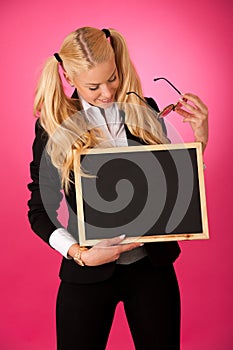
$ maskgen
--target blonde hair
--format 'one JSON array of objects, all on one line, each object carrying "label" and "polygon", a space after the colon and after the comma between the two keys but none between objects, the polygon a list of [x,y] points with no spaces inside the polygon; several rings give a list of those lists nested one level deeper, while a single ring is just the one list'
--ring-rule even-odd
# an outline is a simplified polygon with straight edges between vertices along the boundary
[{"label": "blonde hair", "polygon": [[[106,34],[101,30],[90,27],[83,27],[71,32],[63,41],[59,54],[62,68],[71,79],[84,70],[88,70],[114,57],[116,62],[119,78],[119,84],[116,94],[116,102],[118,102],[125,113],[125,121],[129,130],[133,135],[142,139],[147,143],[152,144],[167,143],[167,138],[163,133],[162,128],[156,117],[148,109],[144,112],[142,118],[142,110],[141,105],[145,107],[144,103],[133,94],[127,95],[127,91],[135,91],[138,95],[143,96],[141,84],[139,77],[129,55],[128,49],[124,38],[119,32],[114,29],[109,29],[110,33],[110,40],[106,39]],[[40,118],[40,122],[43,127],[49,136],[49,140],[47,144],[47,150],[51,158],[52,163],[60,172],[62,185],[67,193],[70,182],[70,171],[73,170],[73,148],[81,152],[86,148],[92,147],[98,144],[99,140],[98,132],[95,130],[89,130],[85,122],[85,118],[81,118],[80,115],[75,120],[71,117],[75,115],[82,109],[79,99],[71,98],[65,94],[63,85],[59,71],[59,64],[54,56],[46,61],[39,80],[36,91],[34,105],[34,114]]]}]

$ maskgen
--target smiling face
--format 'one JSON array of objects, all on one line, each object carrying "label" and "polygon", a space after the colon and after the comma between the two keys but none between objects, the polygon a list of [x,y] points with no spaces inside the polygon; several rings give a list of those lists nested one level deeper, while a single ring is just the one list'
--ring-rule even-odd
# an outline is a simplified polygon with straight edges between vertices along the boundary
[{"label": "smiling face", "polygon": [[115,101],[115,97],[117,89],[119,85],[119,81],[117,69],[114,57],[109,60],[105,62],[98,64],[93,68],[82,72],[73,79],[72,82],[81,97],[90,104],[97,106],[106,107]]}]

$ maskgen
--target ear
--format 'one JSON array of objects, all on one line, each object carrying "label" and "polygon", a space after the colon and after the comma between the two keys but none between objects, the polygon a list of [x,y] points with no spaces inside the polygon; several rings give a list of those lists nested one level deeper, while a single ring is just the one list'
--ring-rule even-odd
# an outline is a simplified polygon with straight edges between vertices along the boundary
[{"label": "ear", "polygon": [[70,80],[70,78],[67,73],[67,72],[64,71],[63,76],[64,74],[64,77],[68,83],[69,84],[72,86],[74,86],[74,84],[72,80],[71,78]]}]

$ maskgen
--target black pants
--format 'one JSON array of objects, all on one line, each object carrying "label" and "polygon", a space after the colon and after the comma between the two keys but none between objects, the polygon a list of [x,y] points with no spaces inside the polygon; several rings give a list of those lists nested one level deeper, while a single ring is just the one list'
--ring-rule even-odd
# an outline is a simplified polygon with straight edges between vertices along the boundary
[{"label": "black pants", "polygon": [[93,284],[73,284],[62,282],[59,289],[57,301],[57,350],[105,350],[116,306],[121,300],[123,302],[125,311],[135,346],[136,350],[180,350],[180,298],[178,285],[173,265],[153,267],[147,257],[137,262],[129,265],[117,265],[114,275],[109,279],[105,281]]}]

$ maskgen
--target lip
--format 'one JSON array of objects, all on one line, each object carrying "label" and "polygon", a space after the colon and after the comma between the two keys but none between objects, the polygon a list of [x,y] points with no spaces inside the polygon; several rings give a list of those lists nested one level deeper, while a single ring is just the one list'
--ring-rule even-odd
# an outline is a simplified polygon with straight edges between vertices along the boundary
[{"label": "lip", "polygon": [[113,102],[113,98],[109,98],[111,99],[99,99],[97,100],[103,104],[105,104]]}]

